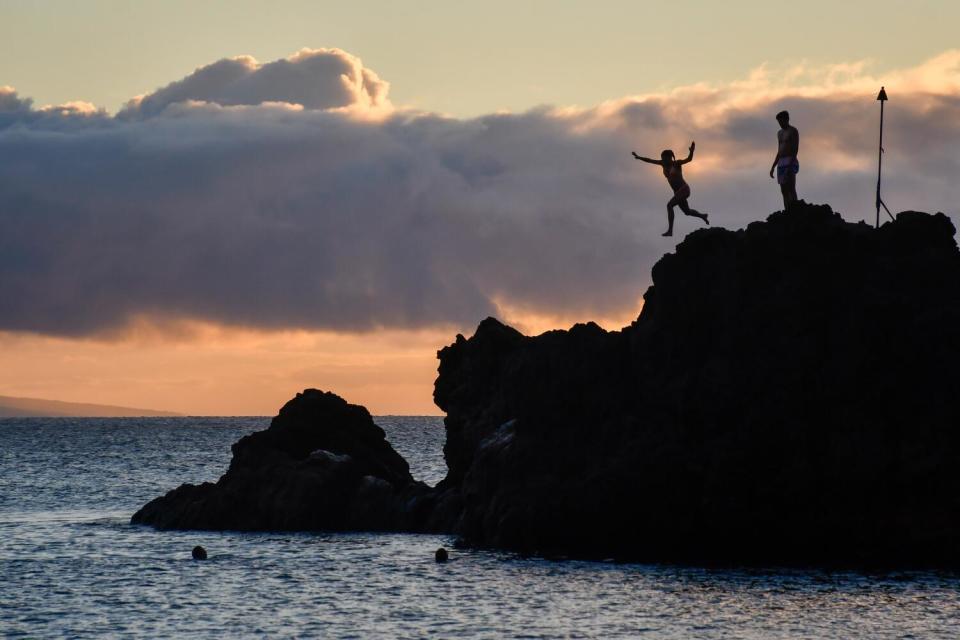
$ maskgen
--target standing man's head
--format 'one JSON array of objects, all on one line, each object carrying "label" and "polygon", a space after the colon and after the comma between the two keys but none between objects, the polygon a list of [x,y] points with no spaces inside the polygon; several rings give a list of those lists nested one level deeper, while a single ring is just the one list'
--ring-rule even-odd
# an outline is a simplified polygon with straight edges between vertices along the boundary
[{"label": "standing man's head", "polygon": [[782,128],[786,128],[789,124],[790,117],[788,111],[784,110],[776,114],[776,119]]}]

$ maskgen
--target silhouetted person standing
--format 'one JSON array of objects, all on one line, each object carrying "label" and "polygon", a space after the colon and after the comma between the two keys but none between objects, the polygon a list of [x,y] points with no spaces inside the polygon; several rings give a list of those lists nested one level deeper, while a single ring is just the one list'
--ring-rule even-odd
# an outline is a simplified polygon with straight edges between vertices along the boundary
[{"label": "silhouetted person standing", "polygon": [[662,235],[667,237],[672,236],[674,220],[674,207],[679,206],[685,215],[697,217],[709,225],[708,215],[690,208],[687,201],[691,194],[690,186],[685,182],[682,173],[682,165],[690,162],[693,158],[696,142],[692,142],[689,148],[689,154],[685,160],[676,160],[673,150],[664,150],[661,154],[661,160],[656,160],[639,156],[636,152],[632,152],[634,158],[645,162],[662,166],[663,173],[674,192],[674,195],[667,204],[668,214],[668,230]]},{"label": "silhouetted person standing", "polygon": [[799,171],[799,163],[797,158],[799,147],[799,133],[797,129],[789,124],[789,112],[782,111],[775,116],[781,128],[778,132],[778,151],[770,171],[770,177],[773,178],[776,169],[776,179],[780,185],[784,204],[784,210],[788,210],[793,202],[797,202],[796,183],[796,175]]}]

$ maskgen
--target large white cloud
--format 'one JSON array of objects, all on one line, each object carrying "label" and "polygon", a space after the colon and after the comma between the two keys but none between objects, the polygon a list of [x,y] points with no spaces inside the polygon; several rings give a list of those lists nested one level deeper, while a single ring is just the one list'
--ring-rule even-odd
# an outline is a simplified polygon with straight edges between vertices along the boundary
[{"label": "large white cloud", "polygon": [[263,64],[248,55],[221,60],[199,68],[186,77],[146,95],[131,100],[119,114],[124,118],[156,116],[173,103],[205,102],[225,106],[248,105],[277,102],[299,105],[306,109],[363,108],[388,108],[387,92],[390,87],[371,70],[364,67],[360,59],[338,49],[303,49],[290,57]]},{"label": "large white cloud", "polygon": [[[237,62],[249,71],[226,83],[194,74],[138,101],[116,118],[82,103],[38,109],[8,89],[0,91],[0,329],[79,336],[122,327],[132,320],[189,318],[254,327],[353,330],[454,325],[467,327],[503,306],[542,314],[622,315],[637,307],[654,261],[674,245],[661,237],[669,191],[657,169],[631,160],[632,148],[648,156],[672,146],[680,155],[692,138],[698,141],[697,157],[685,170],[693,189],[692,205],[710,212],[713,223],[738,228],[780,207],[779,190],[766,174],[775,150],[775,112],[788,107],[802,133],[800,195],[812,201],[829,202],[852,219],[871,218],[876,154],[877,80],[888,83],[887,202],[894,208],[957,211],[960,128],[958,55],[948,54],[889,80],[871,78],[859,67],[806,72],[788,88],[760,74],[728,87],[685,87],[669,94],[622,99],[587,109],[550,108],[464,120],[402,110],[380,110],[376,119],[340,100],[303,97],[288,74],[275,84],[259,79],[241,90],[237,83],[275,65]],[[374,83],[369,104],[383,105],[385,86]],[[700,222],[680,216],[677,240]],[[281,62],[298,65],[310,52]]]}]

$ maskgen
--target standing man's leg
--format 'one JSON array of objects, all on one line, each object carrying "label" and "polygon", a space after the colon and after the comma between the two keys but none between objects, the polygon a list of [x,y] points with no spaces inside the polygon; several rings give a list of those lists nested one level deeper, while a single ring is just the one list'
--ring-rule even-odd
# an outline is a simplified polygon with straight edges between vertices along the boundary
[{"label": "standing man's leg", "polygon": [[781,185],[781,190],[783,198],[785,211],[789,209],[790,207],[797,199],[795,184],[796,180],[796,174],[788,169],[785,173]]}]

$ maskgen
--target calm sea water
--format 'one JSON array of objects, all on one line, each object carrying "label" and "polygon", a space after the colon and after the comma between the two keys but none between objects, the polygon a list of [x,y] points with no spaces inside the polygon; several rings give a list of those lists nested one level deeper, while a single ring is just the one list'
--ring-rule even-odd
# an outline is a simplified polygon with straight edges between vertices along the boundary
[{"label": "calm sea water", "polygon": [[[425,637],[876,638],[960,638],[960,576],[929,573],[864,574],[773,570],[716,570],[628,564],[546,561],[490,552],[452,550],[452,562],[438,566],[432,559],[434,548],[454,542],[446,536],[349,534],[317,535],[160,532],[127,524],[131,514],[146,501],[186,481],[215,480],[228,466],[230,444],[245,434],[268,426],[268,418],[155,418],[147,419],[0,419],[0,635],[7,637],[273,637],[414,638]],[[432,483],[443,477],[441,419],[432,417],[383,417],[377,419],[418,477]],[[207,562],[192,562],[189,550],[199,543],[211,554]]]}]

